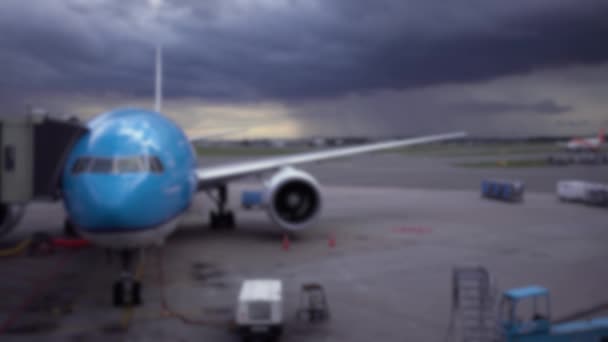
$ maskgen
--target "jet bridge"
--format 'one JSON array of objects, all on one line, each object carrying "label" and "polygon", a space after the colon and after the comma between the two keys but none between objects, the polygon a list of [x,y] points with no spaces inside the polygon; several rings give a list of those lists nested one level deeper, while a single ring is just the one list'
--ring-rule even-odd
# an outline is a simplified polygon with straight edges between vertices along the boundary
[{"label": "jet bridge", "polygon": [[58,199],[59,184],[64,163],[72,147],[82,135],[89,130],[75,119],[63,120],[58,118],[26,116],[28,117],[0,119],[0,203],[23,203],[36,199]]},{"label": "jet bridge", "polygon": [[32,200],[57,200],[60,195],[60,182],[64,164],[69,153],[78,139],[88,132],[87,128],[75,119],[66,120],[44,116],[24,116],[0,119],[0,236],[7,234],[16,226],[23,214],[25,205]]}]

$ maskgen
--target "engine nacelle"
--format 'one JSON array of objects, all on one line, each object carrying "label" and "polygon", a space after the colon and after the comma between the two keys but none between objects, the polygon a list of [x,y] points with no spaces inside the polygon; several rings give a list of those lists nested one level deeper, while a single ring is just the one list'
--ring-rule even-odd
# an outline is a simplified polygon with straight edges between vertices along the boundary
[{"label": "engine nacelle", "polygon": [[8,204],[2,203],[0,206],[0,238],[10,233],[16,226],[20,221],[25,211],[25,205],[13,204]]},{"label": "engine nacelle", "polygon": [[303,171],[289,167],[286,167],[271,177],[266,183],[266,188],[263,199],[267,211],[272,221],[284,229],[295,231],[304,229],[311,225],[319,216],[322,205],[320,187],[317,181],[309,174]]}]

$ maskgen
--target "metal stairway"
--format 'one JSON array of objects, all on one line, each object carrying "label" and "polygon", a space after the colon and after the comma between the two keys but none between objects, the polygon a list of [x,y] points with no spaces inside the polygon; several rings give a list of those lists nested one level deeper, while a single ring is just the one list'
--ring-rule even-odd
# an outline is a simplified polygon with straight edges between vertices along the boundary
[{"label": "metal stairway", "polygon": [[458,267],[454,268],[452,276],[452,312],[450,322],[450,327],[447,338],[451,341],[476,342],[499,341],[496,318],[496,288],[488,271],[483,266],[473,266],[471,267]]}]

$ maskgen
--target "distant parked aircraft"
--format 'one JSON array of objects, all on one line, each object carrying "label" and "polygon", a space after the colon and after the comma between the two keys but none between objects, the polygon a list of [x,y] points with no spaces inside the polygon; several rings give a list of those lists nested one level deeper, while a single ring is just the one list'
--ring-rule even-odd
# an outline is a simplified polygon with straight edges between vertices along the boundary
[{"label": "distant parked aircraft", "polygon": [[601,128],[597,137],[579,138],[574,138],[565,143],[559,144],[564,148],[569,151],[577,152],[590,151],[597,151],[601,148],[605,141],[605,132],[604,128]]}]

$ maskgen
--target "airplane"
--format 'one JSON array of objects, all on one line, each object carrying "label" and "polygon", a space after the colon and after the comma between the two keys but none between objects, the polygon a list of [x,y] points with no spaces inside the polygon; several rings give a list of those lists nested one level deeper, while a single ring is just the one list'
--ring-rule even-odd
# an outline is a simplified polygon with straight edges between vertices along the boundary
[{"label": "airplane", "polygon": [[589,151],[596,152],[602,147],[605,142],[605,131],[603,127],[599,132],[597,137],[579,138],[574,138],[565,143],[559,144],[568,151],[579,152]]},{"label": "airplane", "polygon": [[144,248],[163,244],[167,237],[178,228],[180,218],[190,207],[197,192],[204,191],[215,201],[215,210],[210,212],[209,223],[212,228],[236,226],[234,214],[227,206],[229,182],[249,176],[269,176],[263,195],[265,207],[272,221],[281,229],[288,231],[303,231],[319,217],[322,205],[320,186],[313,176],[297,167],[302,164],[347,157],[384,150],[463,137],[466,133],[456,132],[322,150],[200,168],[197,156],[183,129],[161,112],[162,96],[162,51],[159,45],[156,49],[155,80],[155,109],[117,109],[98,115],[87,123],[88,131],[75,143],[66,160],[61,178],[61,196],[67,216],[64,226],[66,232],[82,236],[93,244],[119,254],[122,261],[122,275],[113,285],[112,298],[115,306],[136,305],[141,302],[141,285],[133,276],[134,260]]}]

